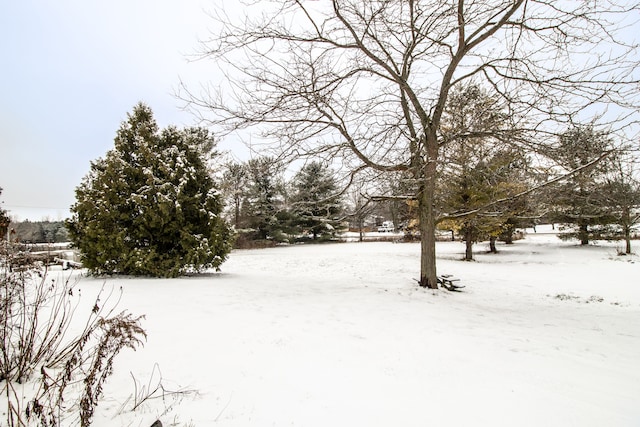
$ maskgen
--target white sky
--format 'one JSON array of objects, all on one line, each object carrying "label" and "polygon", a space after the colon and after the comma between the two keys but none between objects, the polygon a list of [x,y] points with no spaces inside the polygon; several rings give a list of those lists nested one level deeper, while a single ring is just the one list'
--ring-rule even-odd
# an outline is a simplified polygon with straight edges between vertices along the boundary
[{"label": "white sky", "polygon": [[[0,205],[19,220],[62,219],[69,215],[69,208],[75,199],[74,190],[90,167],[90,161],[103,156],[112,146],[116,131],[136,103],[142,101],[150,105],[161,128],[173,124],[180,126],[195,124],[194,117],[180,110],[180,102],[173,95],[180,78],[195,85],[210,78],[203,75],[204,63],[189,63],[188,56],[198,50],[198,38],[204,38],[213,22],[206,14],[207,0],[61,0],[55,1],[22,0],[1,2],[0,11],[0,144],[0,185],[3,189]],[[199,67],[201,78],[189,80]]]}]

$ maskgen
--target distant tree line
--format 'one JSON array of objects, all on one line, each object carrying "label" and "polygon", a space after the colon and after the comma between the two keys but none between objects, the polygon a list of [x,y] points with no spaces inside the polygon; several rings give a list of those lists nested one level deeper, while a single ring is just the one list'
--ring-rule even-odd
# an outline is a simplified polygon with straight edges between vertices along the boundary
[{"label": "distant tree line", "polygon": [[[64,221],[51,221],[47,220],[39,221],[32,221],[27,220],[23,221],[11,221],[9,225],[9,237],[12,242],[21,243],[60,243],[69,241],[69,235]],[[5,228],[3,236],[7,236]]]},{"label": "distant tree line", "polygon": [[[12,242],[25,243],[53,243],[68,242],[69,238],[66,226],[64,221],[53,221],[45,220],[32,222],[28,220],[22,221],[15,221],[11,219],[6,210],[0,208],[0,242],[8,239]],[[3,190],[0,186],[0,196]]]}]

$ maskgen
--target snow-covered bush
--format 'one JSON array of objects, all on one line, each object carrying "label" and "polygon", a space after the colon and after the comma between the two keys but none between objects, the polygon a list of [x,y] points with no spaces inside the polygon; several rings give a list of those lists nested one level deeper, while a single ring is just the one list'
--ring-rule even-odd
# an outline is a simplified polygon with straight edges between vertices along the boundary
[{"label": "snow-covered bush", "polygon": [[105,157],[92,162],[90,172],[76,189],[76,202],[71,209],[73,215],[68,224],[71,240],[81,252],[83,264],[93,273],[121,274],[172,277],[193,271],[219,267],[226,258],[231,248],[231,231],[220,215],[222,208],[222,202],[207,164],[207,157],[212,155],[214,144],[207,130],[201,128],[179,129],[171,127],[159,131],[150,108],[140,102],[117,132],[114,149],[110,150]]}]

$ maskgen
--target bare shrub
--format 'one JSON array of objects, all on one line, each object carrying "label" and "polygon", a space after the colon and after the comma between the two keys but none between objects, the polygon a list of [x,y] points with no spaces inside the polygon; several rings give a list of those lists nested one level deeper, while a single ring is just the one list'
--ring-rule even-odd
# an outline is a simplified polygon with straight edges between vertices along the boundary
[{"label": "bare shrub", "polygon": [[[10,248],[4,248],[0,254],[0,387],[8,426],[59,426],[64,421],[72,425],[89,426],[102,392],[104,383],[113,372],[113,362],[117,354],[124,348],[136,349],[147,335],[140,325],[141,318],[124,311],[115,313],[123,289],[106,291],[104,285],[90,308],[84,325],[77,320],[82,310],[78,281],[70,282],[70,275],[64,282],[48,278],[48,270],[29,265],[14,270]],[[72,330],[75,324],[81,324],[79,331]]]}]

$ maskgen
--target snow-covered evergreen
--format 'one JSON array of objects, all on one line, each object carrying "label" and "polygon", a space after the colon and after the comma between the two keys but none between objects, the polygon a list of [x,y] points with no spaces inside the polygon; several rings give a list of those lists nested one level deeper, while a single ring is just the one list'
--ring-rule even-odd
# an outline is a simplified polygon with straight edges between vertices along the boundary
[{"label": "snow-covered evergreen", "polygon": [[293,180],[292,210],[294,214],[296,224],[304,231],[308,231],[315,240],[318,236],[333,235],[340,226],[340,221],[337,217],[342,210],[341,200],[336,195],[338,186],[332,171],[324,163],[313,161],[302,167]]},{"label": "snow-covered evergreen", "polygon": [[90,172],[76,190],[77,201],[72,207],[73,216],[69,223],[71,237],[75,245],[81,250],[84,264],[95,273],[121,273],[125,274],[175,277],[186,272],[219,267],[230,250],[230,231],[220,216],[222,202],[207,167],[206,156],[214,146],[211,137],[206,129],[178,129],[172,126],[159,131],[150,108],[140,102],[122,124],[115,139],[115,147],[102,158],[92,163]]},{"label": "snow-covered evergreen", "polygon": [[247,219],[245,224],[248,229],[253,230],[252,237],[258,240],[272,239],[283,240],[282,229],[285,225],[278,215],[284,211],[283,188],[283,182],[281,178],[281,166],[275,159],[268,157],[257,157],[249,161],[246,166],[248,178],[244,207],[244,213]]}]

